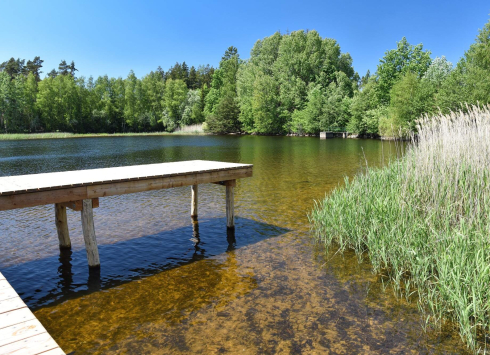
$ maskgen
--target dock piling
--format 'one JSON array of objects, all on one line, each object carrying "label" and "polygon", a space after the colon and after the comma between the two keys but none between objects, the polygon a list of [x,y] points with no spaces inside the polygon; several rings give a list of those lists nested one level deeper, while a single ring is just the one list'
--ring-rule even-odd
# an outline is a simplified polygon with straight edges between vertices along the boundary
[{"label": "dock piling", "polygon": [[89,267],[94,268],[100,267],[100,261],[93,219],[93,209],[99,207],[99,198],[104,197],[187,186],[191,186],[191,217],[197,221],[198,209],[198,185],[210,183],[217,184],[226,187],[226,214],[227,228],[231,230],[235,228],[234,217],[234,189],[237,179],[253,177],[253,165],[200,160],[186,161],[95,169],[0,177],[0,211],[31,207],[50,204],[55,205],[55,218],[60,248],[70,250],[71,244],[67,220],[66,209],[81,211],[82,227]]},{"label": "dock piling", "polygon": [[67,249],[71,248],[71,241],[69,235],[68,225],[67,220],[66,207],[56,202],[55,207],[55,220],[57,231],[59,242],[60,249]]},{"label": "dock piling", "polygon": [[198,185],[192,185],[191,188],[192,193],[191,210],[191,217],[197,217],[198,213]]},{"label": "dock piling", "polygon": [[233,229],[235,228],[234,219],[234,192],[235,180],[232,180],[230,184],[226,184],[226,210],[227,228],[229,229]]},{"label": "dock piling", "polygon": [[97,244],[94,225],[93,212],[92,203],[92,199],[84,199],[83,201],[81,214],[83,234],[85,243],[87,256],[89,267],[94,268],[100,267],[100,261]]}]

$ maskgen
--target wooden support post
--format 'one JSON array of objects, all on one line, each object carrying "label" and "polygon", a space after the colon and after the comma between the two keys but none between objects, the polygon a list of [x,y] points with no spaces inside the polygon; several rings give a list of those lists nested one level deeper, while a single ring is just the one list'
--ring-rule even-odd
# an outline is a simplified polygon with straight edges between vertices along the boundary
[{"label": "wooden support post", "polygon": [[97,243],[96,238],[94,225],[93,214],[92,199],[84,199],[82,205],[81,217],[82,221],[82,227],[84,238],[87,256],[89,267],[100,267],[100,262]]},{"label": "wooden support post", "polygon": [[68,225],[67,220],[66,207],[60,204],[55,204],[55,220],[58,236],[60,249],[67,249],[71,248],[71,241],[69,235]]},{"label": "wooden support post", "polygon": [[234,218],[234,184],[227,184],[226,187],[226,210],[227,228],[231,229],[235,229]]},{"label": "wooden support post", "polygon": [[191,217],[197,217],[198,213],[198,185],[192,185],[191,188],[192,192],[191,211]]}]

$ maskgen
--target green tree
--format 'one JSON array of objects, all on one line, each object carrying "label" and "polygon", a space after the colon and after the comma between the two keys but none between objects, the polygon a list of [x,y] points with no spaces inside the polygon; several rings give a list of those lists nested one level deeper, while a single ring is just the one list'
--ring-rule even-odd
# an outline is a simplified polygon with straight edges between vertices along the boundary
[{"label": "green tree", "polygon": [[16,61],[13,57],[7,61],[0,64],[0,71],[5,72],[9,75],[12,80],[15,76],[22,74],[24,74],[25,68],[24,69],[25,60],[21,60],[19,57]]},{"label": "green tree", "polygon": [[408,73],[414,73],[419,79],[423,76],[431,64],[430,51],[424,51],[422,43],[415,46],[409,44],[404,36],[401,41],[397,43],[397,48],[386,52],[377,68],[377,74],[379,101],[383,104],[389,104],[390,98],[390,91],[400,77]]},{"label": "green tree", "polygon": [[201,108],[201,90],[197,89],[198,90],[188,90],[186,98],[182,105],[182,116],[180,122],[180,126],[194,124],[203,122],[203,114]]},{"label": "green tree", "polygon": [[193,66],[191,66],[189,73],[187,84],[189,89],[190,89],[194,90],[198,88],[198,74],[195,67]]},{"label": "green tree", "polygon": [[148,119],[148,129],[155,130],[163,128],[160,123],[163,117],[164,105],[164,99],[165,83],[162,76],[157,72],[151,72],[143,78],[141,82],[142,86],[142,90],[146,99],[144,110],[145,115]]},{"label": "green tree", "polygon": [[26,119],[27,119],[27,127],[30,132],[38,130],[40,126],[39,116],[37,111],[36,102],[38,87],[38,78],[34,72],[30,71],[28,75],[24,84],[23,99],[23,107]]},{"label": "green tree", "polygon": [[375,77],[369,77],[365,83],[361,87],[360,91],[356,92],[351,102],[350,109],[351,117],[347,126],[348,131],[360,134],[378,134],[379,119],[385,115],[386,111],[386,106],[380,104],[377,89],[377,83]]},{"label": "green tree", "polygon": [[448,61],[444,56],[441,57],[436,57],[431,63],[423,77],[426,81],[427,80],[432,83],[439,88],[447,77],[451,72],[453,67],[452,63]]},{"label": "green tree", "polygon": [[163,116],[162,121],[164,128],[168,131],[172,131],[176,129],[181,123],[182,116],[186,98],[187,96],[187,86],[183,80],[179,79],[174,80],[169,78],[165,84],[165,91],[164,96],[165,108],[163,112]]},{"label": "green tree", "polygon": [[30,60],[27,61],[26,68],[28,72],[33,74],[35,78],[39,83],[40,79],[40,74],[43,72],[39,70],[42,68],[43,59],[42,61],[39,56],[36,56],[32,61]]},{"label": "green tree", "polygon": [[70,74],[70,67],[65,60],[62,60],[59,65],[58,68],[58,74],[61,75],[66,75]]},{"label": "green tree", "polygon": [[417,74],[408,72],[394,85],[391,91],[391,95],[390,104],[387,115],[380,121],[379,130],[381,135],[393,137],[404,136],[409,132],[415,129],[416,120],[424,113],[430,113],[435,109],[433,106],[433,96],[435,92],[435,87],[428,82],[420,79]]},{"label": "green tree", "polygon": [[219,69],[214,72],[210,90],[206,98],[205,110],[204,110],[207,126],[210,131],[216,133],[222,133],[235,132],[240,129],[240,123],[238,119],[240,111],[238,104],[236,83],[238,70],[241,62],[236,48],[232,46],[226,50],[220,64]]}]

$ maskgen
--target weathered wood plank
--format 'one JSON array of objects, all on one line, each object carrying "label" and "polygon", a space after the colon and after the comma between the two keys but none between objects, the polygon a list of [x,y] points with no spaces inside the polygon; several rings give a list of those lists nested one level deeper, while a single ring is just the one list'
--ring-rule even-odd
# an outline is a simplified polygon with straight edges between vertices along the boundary
[{"label": "weathered wood plank", "polygon": [[87,199],[83,201],[81,214],[83,235],[85,243],[86,251],[89,267],[100,267],[100,262],[95,232],[93,216],[92,199]]},{"label": "weathered wood plank", "polygon": [[131,166],[73,171],[38,174],[16,176],[0,177],[0,195],[9,195],[18,193],[35,192],[64,188],[69,188],[121,181],[132,180],[150,179],[158,177],[165,177],[185,175],[197,172],[205,172],[240,169],[252,165],[209,161],[196,160],[192,161],[177,162]]},{"label": "weathered wood plank", "polygon": [[47,332],[46,330],[17,294],[0,272],[2,279],[0,281],[3,290],[10,290],[11,294],[15,295],[14,297],[7,299],[0,300],[0,354],[40,354],[52,350],[57,350],[52,354],[65,354]]},{"label": "weathered wood plank", "polygon": [[48,333],[42,333],[37,335],[5,345],[5,346],[0,347],[0,354],[11,354],[34,355],[44,353],[47,351],[59,348],[57,344]]},{"label": "weathered wood plank", "polygon": [[208,183],[217,181],[221,181],[248,177],[252,176],[252,168],[245,168],[232,171],[224,171],[200,173],[179,176],[177,177],[169,177],[146,180],[122,182],[122,183],[105,184],[92,186],[87,186],[87,192],[88,198],[101,197],[124,194],[161,189],[163,189]]},{"label": "weathered wood plank", "polygon": [[[2,302],[4,300],[10,299],[18,296],[14,289],[10,287],[6,288],[4,288],[0,289],[0,302]],[[6,280],[2,280],[0,283],[4,282],[8,282]]]},{"label": "weathered wood plank", "polygon": [[[82,209],[83,200],[76,200],[78,201],[73,201],[65,202],[61,203],[61,205],[67,208],[69,208],[75,211],[81,211]],[[93,198],[92,201],[92,208],[98,208],[99,206],[99,199],[97,198]]]},{"label": "weathered wood plank", "polygon": [[68,224],[67,220],[66,207],[62,204],[55,204],[55,223],[56,225],[60,248],[71,248],[71,242],[69,234]]},{"label": "weathered wood plank", "polygon": [[3,279],[5,280],[1,280],[0,283],[0,290],[5,289],[11,287],[7,280]]},{"label": "weathered wood plank", "polygon": [[8,299],[0,300],[0,314],[27,307],[20,297],[16,294],[15,296]]},{"label": "weathered wood plank", "polygon": [[0,196],[0,211],[19,208],[32,207],[40,205],[59,203],[87,198],[87,187],[78,187],[74,188],[71,188],[48,191],[35,192],[11,195],[4,196]]},{"label": "weathered wood plank", "polygon": [[175,176],[154,178],[141,180],[100,184],[96,185],[79,187],[67,188],[49,191],[43,191],[0,196],[0,211],[18,208],[32,207],[39,205],[59,203],[108,196],[162,189],[200,184],[231,180],[242,178],[251,177],[253,174],[252,166],[246,166],[246,167],[229,170],[214,171]]},{"label": "weathered wood plank", "polygon": [[1,329],[20,323],[31,320],[36,319],[32,312],[27,308],[22,308],[8,312],[2,313],[0,315],[0,329]]},{"label": "weathered wood plank", "polygon": [[192,193],[191,194],[191,217],[197,217],[198,215],[198,185],[192,185],[191,188]]},{"label": "weathered wood plank", "polygon": [[20,323],[4,328],[0,329],[0,354],[2,351],[2,346],[37,335],[43,333],[47,333],[46,329],[42,325],[37,319],[33,319],[25,322]]}]

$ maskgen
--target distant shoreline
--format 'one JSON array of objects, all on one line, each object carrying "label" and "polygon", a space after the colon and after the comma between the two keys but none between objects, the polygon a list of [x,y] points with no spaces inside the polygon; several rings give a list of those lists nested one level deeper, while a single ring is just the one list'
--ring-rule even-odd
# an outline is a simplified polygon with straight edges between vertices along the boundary
[{"label": "distant shoreline", "polygon": [[[0,134],[0,141],[26,140],[45,139],[59,139],[82,138],[116,137],[148,136],[168,136],[191,135],[197,136],[216,135],[218,134],[208,133],[200,131],[178,131],[174,132],[143,132],[137,133],[133,132],[123,133],[81,133],[59,132],[33,133],[6,133]],[[407,140],[391,137],[385,137],[374,135],[350,135],[347,139],[378,139],[391,141],[392,140]],[[266,134],[262,136],[304,137],[315,137],[319,138],[319,135],[309,134],[291,134],[269,135]],[[229,133],[224,135],[235,135],[239,136],[246,135],[263,135],[258,134],[242,133]]]},{"label": "distant shoreline", "polygon": [[85,133],[87,134],[80,133],[58,132],[50,132],[48,133],[12,133],[0,134],[0,141],[23,140],[46,139],[58,139],[81,138],[115,137],[145,136],[156,136],[179,135],[208,135],[207,133],[199,132],[154,132],[132,133]]}]

